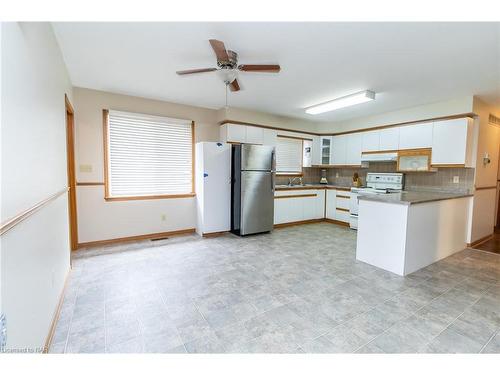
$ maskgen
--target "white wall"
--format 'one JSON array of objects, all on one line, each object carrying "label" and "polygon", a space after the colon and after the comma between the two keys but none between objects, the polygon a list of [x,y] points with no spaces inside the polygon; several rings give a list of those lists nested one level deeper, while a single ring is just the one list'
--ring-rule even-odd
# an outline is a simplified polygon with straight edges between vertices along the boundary
[{"label": "white wall", "polygon": [[[64,94],[71,96],[71,87],[64,63],[50,24],[46,23],[2,23],[2,108],[1,221],[16,215],[67,186],[66,161],[66,138]],[[67,198],[66,193],[50,203],[1,237],[2,279],[2,307],[7,317],[8,338],[7,346],[14,348],[33,348],[42,346],[47,336],[69,268],[69,240]]]},{"label": "white wall", "polygon": [[[195,141],[217,141],[219,137],[219,127],[217,123],[215,110],[105,92],[74,87],[74,103],[75,111],[77,182],[104,182],[102,109],[110,109],[127,111],[194,120],[195,124]],[[81,243],[177,230],[196,228],[196,198],[164,199],[108,202],[104,201],[104,186],[77,186],[77,199],[79,242]],[[80,171],[80,165],[91,166],[92,172]],[[161,220],[164,214],[167,220]]]}]

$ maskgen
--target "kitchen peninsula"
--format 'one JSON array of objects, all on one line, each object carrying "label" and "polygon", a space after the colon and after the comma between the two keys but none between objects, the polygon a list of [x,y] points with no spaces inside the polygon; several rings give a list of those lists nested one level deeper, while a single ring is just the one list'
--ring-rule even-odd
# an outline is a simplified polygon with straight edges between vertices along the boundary
[{"label": "kitchen peninsula", "polygon": [[469,217],[472,195],[456,193],[423,192],[406,191],[396,194],[374,195],[367,195],[359,196],[359,212],[356,259],[402,276],[407,275],[465,248],[467,243],[466,233],[468,233]]}]

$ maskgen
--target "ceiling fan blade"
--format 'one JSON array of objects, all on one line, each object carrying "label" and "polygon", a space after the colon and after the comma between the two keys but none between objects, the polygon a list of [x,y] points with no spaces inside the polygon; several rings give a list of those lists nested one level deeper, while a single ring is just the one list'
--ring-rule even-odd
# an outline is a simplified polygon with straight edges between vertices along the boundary
[{"label": "ceiling fan blade", "polygon": [[215,71],[218,69],[216,68],[205,68],[203,69],[195,69],[179,71],[175,72],[179,75],[191,74],[195,73],[199,73]]},{"label": "ceiling fan blade", "polygon": [[240,91],[240,86],[236,78],[229,84],[230,91],[231,90],[233,92]]},{"label": "ceiling fan blade", "polygon": [[217,59],[217,60],[228,61],[229,61],[229,57],[224,44],[223,42],[215,39],[210,39],[209,41],[216,55]]},{"label": "ceiling fan blade", "polygon": [[280,65],[266,65],[258,64],[256,65],[240,65],[239,64],[238,69],[242,71],[255,72],[276,73],[280,72]]}]

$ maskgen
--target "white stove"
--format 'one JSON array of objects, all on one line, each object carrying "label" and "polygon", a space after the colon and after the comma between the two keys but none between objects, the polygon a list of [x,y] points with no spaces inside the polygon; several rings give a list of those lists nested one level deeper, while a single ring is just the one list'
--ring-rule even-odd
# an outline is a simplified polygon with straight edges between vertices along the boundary
[{"label": "white stove", "polygon": [[350,229],[357,229],[358,215],[358,195],[375,194],[385,194],[398,193],[402,191],[404,186],[404,175],[401,173],[368,173],[366,179],[367,187],[355,187],[351,188],[350,207]]}]

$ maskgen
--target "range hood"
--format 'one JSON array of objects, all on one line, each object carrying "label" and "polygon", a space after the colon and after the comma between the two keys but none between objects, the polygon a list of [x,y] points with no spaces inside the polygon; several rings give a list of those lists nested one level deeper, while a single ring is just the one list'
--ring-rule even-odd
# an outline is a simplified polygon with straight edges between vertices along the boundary
[{"label": "range hood", "polygon": [[361,161],[364,162],[393,162],[397,161],[398,153],[396,152],[388,152],[386,153],[363,153],[361,156]]}]

